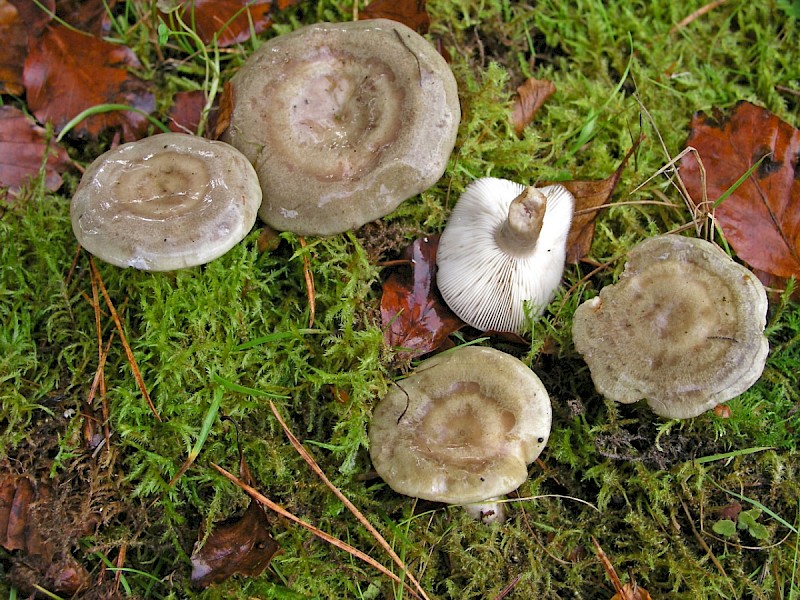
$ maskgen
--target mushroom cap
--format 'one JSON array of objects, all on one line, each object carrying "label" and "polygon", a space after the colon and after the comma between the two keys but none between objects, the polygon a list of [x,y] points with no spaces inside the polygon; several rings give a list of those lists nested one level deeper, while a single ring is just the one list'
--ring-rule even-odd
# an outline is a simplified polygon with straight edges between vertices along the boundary
[{"label": "mushroom cap", "polygon": [[622,403],[632,403],[644,398],[658,415],[669,418],[690,418],[744,392],[761,376],[768,352],[768,342],[763,333],[766,321],[767,297],[763,286],[751,272],[735,262],[716,246],[703,240],[668,234],[646,239],[631,250],[624,271],[616,284],[604,287],[599,296],[582,303],[574,313],[573,342],[589,366],[595,387],[602,395]]},{"label": "mushroom cap", "polygon": [[71,201],[71,216],[73,231],[80,244],[93,255],[116,266],[155,271],[163,271],[204,264],[222,255],[243,239],[253,226],[261,200],[261,193],[256,174],[245,156],[228,144],[179,133],[165,133],[122,145],[101,155],[87,168]]},{"label": "mushroom cap", "polygon": [[247,156],[257,170],[265,198],[258,215],[273,228],[308,235],[331,235],[352,229],[391,213],[401,202],[432,186],[442,175],[455,142],[460,115],[456,83],[448,64],[424,38],[400,23],[384,19],[340,23],[318,23],[269,40],[248,59],[232,80],[233,106],[229,126],[223,137]]},{"label": "mushroom cap", "polygon": [[535,314],[541,314],[552,299],[561,280],[566,256],[566,242],[570,227],[574,203],[573,195],[562,185],[550,185],[537,189],[547,197],[546,209],[538,239],[533,249],[514,251],[498,243],[497,234],[509,217],[509,206],[527,187],[508,180],[493,178],[481,178],[470,184],[459,199],[441,236],[437,252],[437,284],[445,302],[453,312],[476,329],[519,333],[523,329],[525,321],[524,301],[531,304]]},{"label": "mushroom cap", "polygon": [[375,469],[392,489],[402,494],[439,502],[464,503],[481,501],[513,491],[527,479],[527,465],[535,460],[546,444],[551,428],[551,407],[549,397],[539,378],[519,360],[500,351],[485,347],[467,346],[424,360],[413,374],[399,382],[375,407],[369,433],[371,458]]}]

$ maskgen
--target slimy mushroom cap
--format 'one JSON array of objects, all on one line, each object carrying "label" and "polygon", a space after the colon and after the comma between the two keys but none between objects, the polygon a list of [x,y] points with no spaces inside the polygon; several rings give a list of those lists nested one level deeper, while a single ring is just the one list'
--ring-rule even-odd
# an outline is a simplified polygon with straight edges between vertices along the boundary
[{"label": "slimy mushroom cap", "polygon": [[268,41],[252,55],[232,80],[233,107],[229,127],[222,138],[239,148],[256,167],[265,196],[259,215],[273,228],[307,235],[330,235],[352,229],[390,213],[403,201],[430,187],[442,176],[454,144],[461,115],[455,79],[446,62],[425,39],[406,26],[390,20],[380,19],[353,22],[312,24]]},{"label": "slimy mushroom cap", "polygon": [[470,325],[485,331],[521,332],[525,322],[524,302],[529,302],[535,315],[540,314],[552,299],[561,280],[565,261],[566,245],[575,199],[563,185],[554,185],[535,188],[496,178],[482,178],[469,185],[454,208],[441,237],[437,252],[437,284],[445,302],[453,312]]},{"label": "slimy mushroom cap", "polygon": [[227,144],[180,133],[165,133],[122,145],[101,155],[86,170],[72,199],[70,212],[74,234],[83,247],[98,258],[117,266],[156,271],[170,270],[204,264],[222,255],[243,239],[253,226],[261,200],[261,192],[255,171],[243,155]]},{"label": "slimy mushroom cap", "polygon": [[413,374],[399,382],[375,407],[369,434],[371,459],[377,472],[394,491],[414,497],[455,504],[484,501],[513,491],[527,479],[527,465],[535,460],[546,444],[551,428],[551,407],[549,397],[539,378],[526,366],[514,357],[490,348],[467,346],[431,358],[421,363]]},{"label": "slimy mushroom cap", "polygon": [[573,324],[574,345],[588,363],[596,389],[605,396],[621,403],[632,403],[644,398],[656,413],[666,418],[690,418],[744,392],[761,376],[768,352],[768,342],[763,333],[766,321],[767,299],[764,287],[750,271],[735,262],[717,247],[703,240],[668,234],[647,239],[631,250],[623,273],[616,284],[604,287],[598,296],[583,303],[576,311]]}]

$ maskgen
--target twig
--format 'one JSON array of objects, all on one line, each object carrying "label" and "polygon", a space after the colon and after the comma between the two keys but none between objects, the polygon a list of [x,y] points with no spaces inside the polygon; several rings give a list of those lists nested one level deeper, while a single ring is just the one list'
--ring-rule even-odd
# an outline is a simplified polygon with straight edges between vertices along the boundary
[{"label": "twig", "polygon": [[521,580],[522,574],[520,573],[515,576],[513,580],[492,600],[501,600],[507,596],[519,582]]},{"label": "twig", "polygon": [[615,570],[612,563],[595,537],[593,535],[591,538],[596,550],[597,555],[608,576],[611,580],[615,590],[622,600],[634,600],[628,595],[628,590],[624,587]]},{"label": "twig", "polygon": [[365,527],[374,538],[383,548],[399,568],[403,570],[408,578],[417,589],[421,597],[428,600],[423,588],[410,572],[405,564],[383,537],[352,502],[330,481],[309,453],[300,443],[286,424],[273,402],[270,399],[270,408],[283,429],[290,442],[315,473],[348,509]]},{"label": "twig", "polygon": [[698,543],[705,551],[714,565],[725,579],[731,586],[734,593],[735,591],[724,568],[708,545],[702,537],[694,525],[692,517],[684,501],[684,499],[679,497],[679,500],[685,513],[693,535]]},{"label": "twig", "polygon": [[254,488],[242,481],[226,470],[215,463],[211,463],[212,467],[229,480],[239,487],[253,499],[276,513],[306,529],[319,538],[345,551],[373,567],[397,583],[402,585],[415,598],[422,598],[418,593],[400,578],[370,556],[308,523],[297,517],[259,492]]},{"label": "twig", "polygon": [[135,358],[125,335],[120,318],[115,308],[105,287],[101,277],[91,257],[90,256],[89,262],[92,275],[96,280],[99,288],[105,300],[115,324],[122,344],[127,357],[132,369],[134,377],[141,392],[151,411],[159,422],[163,421],[156,409],[148,393]]},{"label": "twig", "polygon": [[[315,318],[315,288],[309,255],[308,252],[304,251],[302,256],[303,260],[303,268],[309,305],[309,328],[313,327],[313,325]],[[307,245],[303,236],[298,237],[301,248],[306,249]]]},{"label": "twig", "polygon": [[669,33],[672,35],[692,22],[723,4],[727,0],[716,0],[695,11],[683,19],[671,28]]}]

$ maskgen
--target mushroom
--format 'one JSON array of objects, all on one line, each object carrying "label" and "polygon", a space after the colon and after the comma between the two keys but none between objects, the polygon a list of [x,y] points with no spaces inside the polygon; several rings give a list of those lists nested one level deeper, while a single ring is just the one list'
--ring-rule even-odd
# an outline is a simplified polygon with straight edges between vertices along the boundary
[{"label": "mushroom", "polygon": [[80,244],[93,255],[116,266],[155,271],[163,271],[204,264],[222,255],[244,238],[253,226],[261,200],[261,192],[254,169],[241,153],[228,144],[179,133],[165,133],[122,145],[99,156],[86,170],[71,201],[71,216],[73,231]]},{"label": "mushroom", "polygon": [[[492,348],[465,346],[423,361],[413,374],[402,380],[375,406],[369,434],[371,460],[376,471],[392,489],[399,493],[428,500],[456,504],[483,502],[513,491],[527,479],[527,465],[535,460],[546,445],[551,425],[551,407],[548,394],[538,377],[518,359]],[[486,508],[478,507],[476,511],[486,513]]]},{"label": "mushroom", "polygon": [[575,347],[588,364],[595,387],[604,396],[622,403],[632,403],[644,398],[658,415],[669,418],[691,418],[742,393],[755,383],[762,373],[768,352],[768,342],[764,334],[768,298],[763,286],[753,274],[708,241],[667,234],[648,239],[631,249],[624,271],[615,285],[605,286],[598,296],[581,304],[574,314],[573,337]]},{"label": "mushroom", "polygon": [[541,314],[552,299],[561,279],[565,261],[567,236],[569,232],[574,203],[573,195],[563,185],[551,185],[540,188],[525,186],[504,179],[482,178],[469,185],[458,201],[442,234],[437,251],[437,283],[444,301],[457,316],[476,329],[520,333],[525,325],[524,303],[529,303],[533,314]]},{"label": "mushroom", "polygon": [[231,82],[232,108],[229,126],[222,138],[241,150],[256,167],[265,197],[258,215],[271,227],[304,235],[330,235],[353,229],[390,213],[403,201],[432,186],[443,173],[454,145],[461,114],[455,80],[446,62],[425,39],[406,26],[390,20],[380,19],[354,22],[313,24],[270,40],[248,58]]}]

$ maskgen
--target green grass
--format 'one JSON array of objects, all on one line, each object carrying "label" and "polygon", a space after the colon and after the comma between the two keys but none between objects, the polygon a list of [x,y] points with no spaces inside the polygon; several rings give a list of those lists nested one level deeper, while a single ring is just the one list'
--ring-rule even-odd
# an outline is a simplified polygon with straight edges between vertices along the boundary
[{"label": "green grass", "polygon": [[[402,205],[371,238],[361,232],[301,241],[285,233],[277,250],[259,254],[256,230],[225,256],[205,266],[172,273],[144,273],[96,263],[117,310],[162,423],[157,423],[139,392],[119,341],[113,341],[105,368],[111,444],[91,460],[82,448],[80,412],[97,368],[98,350],[87,257],[80,255],[74,275],[67,281],[75,250],[67,206],[77,180],[69,178],[60,194],[49,195],[34,186],[0,215],[0,453],[31,472],[66,480],[77,465],[97,464],[82,493],[126,501],[76,545],[75,554],[95,575],[126,546],[125,580],[132,593],[144,598],[406,598],[373,570],[288,523],[274,518],[274,536],[283,549],[261,578],[237,578],[205,592],[191,589],[189,557],[200,530],[242,512],[248,499],[209,466],[212,461],[236,472],[240,444],[259,490],[297,515],[390,565],[377,544],[296,455],[269,411],[268,398],[246,392],[246,387],[273,394],[282,413],[329,476],[393,545],[433,598],[492,599],[516,581],[506,598],[610,598],[614,593],[594,552],[590,536],[596,537],[624,580],[633,577],[656,598],[799,598],[797,565],[800,309],[786,297],[772,304],[767,331],[772,349],[762,379],[750,390],[730,403],[731,419],[706,414],[688,421],[662,421],[640,405],[622,406],[599,398],[569,336],[575,307],[621,273],[626,251],[639,240],[689,222],[689,211],[644,205],[613,208],[600,214],[591,258],[610,267],[585,280],[589,265],[567,267],[563,292],[533,326],[533,342],[526,348],[495,340],[484,342],[519,356],[541,377],[553,398],[554,424],[548,447],[518,494],[536,499],[510,503],[507,524],[481,527],[456,507],[444,508],[397,495],[379,480],[360,477],[370,470],[366,435],[371,409],[397,375],[377,321],[381,270],[370,253],[376,248],[391,259],[416,235],[440,231],[459,193],[476,177],[490,175],[522,181],[607,178],[640,134],[647,134],[613,195],[617,200],[682,199],[665,176],[632,191],[681,151],[693,112],[733,106],[741,98],[759,103],[796,126],[800,121],[800,100],[775,86],[799,89],[798,21],[773,2],[728,2],[672,34],[670,28],[705,2],[539,2],[534,6],[502,0],[429,1],[433,35],[450,51],[465,113],[448,170],[438,185]],[[172,35],[126,2],[113,36],[132,47],[159,88],[158,107],[165,112],[175,91],[204,88],[224,82],[258,42],[223,52],[199,52],[194,38],[176,25]],[[515,89],[528,75],[553,80],[558,89],[519,139],[508,120]],[[739,498],[746,509],[758,508],[767,539],[755,539],[744,529],[727,538],[713,532],[721,508]],[[321,19],[346,20],[352,5],[327,0],[281,13],[272,35]],[[316,290],[316,319],[310,331],[303,256],[310,258]],[[159,71],[154,42],[158,35],[176,68]],[[70,151],[87,163],[103,149],[102,143]],[[196,447],[197,460],[171,487],[167,486]],[[49,431],[54,445],[37,454],[42,431]],[[113,481],[114,495],[101,495],[94,487]],[[0,574],[10,566],[10,554],[0,550]],[[104,340],[115,326],[103,315]]]}]

